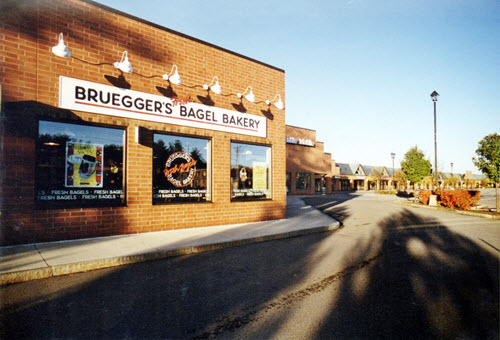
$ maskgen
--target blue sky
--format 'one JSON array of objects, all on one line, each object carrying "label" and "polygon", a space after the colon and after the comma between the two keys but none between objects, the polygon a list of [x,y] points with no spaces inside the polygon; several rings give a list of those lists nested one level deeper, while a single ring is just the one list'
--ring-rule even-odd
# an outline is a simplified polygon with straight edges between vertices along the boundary
[{"label": "blue sky", "polygon": [[477,171],[472,162],[479,141],[488,134],[500,132],[500,2],[496,0],[419,0],[328,0],[288,1],[256,0],[249,1],[195,0],[172,1],[164,0],[99,0],[100,3],[283,69],[286,76],[286,124],[317,130],[317,140],[325,142],[325,148],[337,162],[392,166],[391,152],[396,153],[395,164],[396,168],[410,148],[417,145],[434,165],[434,136],[433,105],[429,94],[435,90],[441,95],[437,104],[437,129],[438,171],[450,172],[453,161],[453,172]]}]

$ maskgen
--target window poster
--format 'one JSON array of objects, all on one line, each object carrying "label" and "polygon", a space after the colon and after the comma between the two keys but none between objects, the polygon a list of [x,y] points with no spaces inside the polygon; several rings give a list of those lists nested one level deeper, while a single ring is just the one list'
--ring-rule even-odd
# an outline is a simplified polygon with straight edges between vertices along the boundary
[{"label": "window poster", "polygon": [[267,182],[267,167],[265,162],[253,162],[253,182],[252,189],[255,190],[259,190],[263,191],[268,189]]},{"label": "window poster", "polygon": [[125,204],[124,186],[124,148],[125,130],[113,128],[46,121],[40,121],[37,145],[36,184],[36,203],[38,208],[71,208],[105,206],[115,206]]},{"label": "window poster", "polygon": [[233,201],[246,200],[271,199],[270,185],[271,167],[271,147],[240,143],[231,143],[231,198]]},{"label": "window poster", "polygon": [[190,202],[205,202],[210,200],[209,180],[210,162],[210,155],[209,140],[205,139],[184,136],[161,134],[155,134],[153,144],[153,204],[160,204]]},{"label": "window poster", "polygon": [[83,144],[71,142],[66,142],[66,180],[65,187],[103,187],[102,174],[103,150],[103,145]]}]

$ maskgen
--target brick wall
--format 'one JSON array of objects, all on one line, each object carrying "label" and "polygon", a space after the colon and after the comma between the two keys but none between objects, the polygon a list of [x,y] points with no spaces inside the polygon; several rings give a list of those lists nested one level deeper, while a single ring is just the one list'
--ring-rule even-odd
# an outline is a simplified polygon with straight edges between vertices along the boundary
[{"label": "brick wall", "polygon": [[[287,137],[292,137],[297,140],[302,139],[309,140],[315,143],[314,147],[295,144],[286,143],[286,150],[287,154],[286,161],[286,171],[291,174],[291,190],[290,194],[301,194],[303,195],[315,193],[315,178],[321,178],[325,176],[324,185],[328,194],[331,193],[333,186],[332,176],[334,175],[332,165],[333,161],[330,153],[324,153],[324,143],[316,141],[316,131],[308,129],[287,125],[286,132]],[[296,190],[296,173],[300,172],[311,173],[312,178],[311,189],[307,190]]]},{"label": "brick wall", "polygon": [[[284,218],[286,206],[285,177],[285,113],[263,102],[279,93],[284,101],[284,71],[198,40],[146,22],[96,4],[73,0],[41,0],[4,4],[0,12],[0,73],[3,106],[15,106],[14,110],[2,110],[1,177],[2,238],[4,243],[22,243],[217,225]],[[38,133],[37,126],[40,119],[63,119],[126,127],[126,184],[127,206],[115,208],[101,208],[38,210],[34,208],[35,144]],[[207,84],[217,75],[224,95],[209,94],[214,106],[235,111],[243,109],[235,94],[252,85],[257,103],[242,102],[247,113],[267,117],[267,137],[263,138],[82,112],[58,109],[59,89],[59,75],[110,85],[110,81],[118,80],[121,71],[113,67],[113,63],[120,60],[123,50],[127,51],[135,73],[123,75],[132,90],[161,95],[161,93],[182,98],[189,96],[196,102],[204,104],[208,94],[201,86]],[[134,142],[137,125],[151,130],[206,137],[212,139],[212,202],[203,204],[186,204],[152,205],[152,148]],[[230,202],[230,141],[272,145],[272,201]],[[72,54],[72,58],[60,58],[50,53],[61,31]],[[173,85],[171,91],[161,76],[171,70],[173,64],[177,65],[185,86]]]}]

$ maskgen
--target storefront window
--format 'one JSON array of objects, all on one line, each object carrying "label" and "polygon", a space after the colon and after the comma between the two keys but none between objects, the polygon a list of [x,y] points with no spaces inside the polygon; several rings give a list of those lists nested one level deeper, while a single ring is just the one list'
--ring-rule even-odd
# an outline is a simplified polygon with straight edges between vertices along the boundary
[{"label": "storefront window", "polygon": [[287,193],[290,193],[291,191],[291,174],[292,173],[288,172],[286,174],[286,187]]},{"label": "storefront window", "polygon": [[271,199],[271,148],[267,146],[263,146],[239,143],[231,143],[231,200],[244,200]]},{"label": "storefront window", "polygon": [[153,149],[153,204],[188,202],[203,202],[210,201],[210,141],[205,139],[182,136],[162,134],[154,134]]},{"label": "storefront window", "polygon": [[121,129],[45,121],[40,121],[37,148],[36,181],[36,205],[41,208],[71,208],[99,206],[116,206],[125,204],[124,191],[124,148],[125,130]]},{"label": "storefront window", "polygon": [[311,188],[311,174],[309,173],[297,173],[296,176],[296,190],[310,190]]}]

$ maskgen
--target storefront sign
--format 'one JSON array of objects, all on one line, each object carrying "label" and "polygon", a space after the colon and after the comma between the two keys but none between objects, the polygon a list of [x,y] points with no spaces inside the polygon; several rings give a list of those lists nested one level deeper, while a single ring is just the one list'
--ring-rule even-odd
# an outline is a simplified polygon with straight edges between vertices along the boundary
[{"label": "storefront sign", "polygon": [[197,161],[193,159],[190,155],[184,152],[174,152],[168,159],[165,165],[164,173],[169,182],[176,187],[184,187],[190,184],[193,180],[196,174],[196,165]]},{"label": "storefront sign", "polygon": [[301,145],[302,145],[314,147],[315,145],[315,144],[312,140],[306,139],[300,139],[299,137],[298,144]]},{"label": "storefront sign", "polygon": [[59,107],[69,109],[123,117],[213,130],[229,132],[261,137],[266,137],[267,130],[265,117],[258,116],[195,103],[188,103],[180,104],[176,103],[170,98],[86,81],[67,77],[60,76],[60,84]]},{"label": "storefront sign", "polygon": [[314,147],[315,145],[315,144],[312,140],[308,139],[303,139],[301,138],[297,139],[293,137],[288,137],[287,135],[286,139],[286,143],[291,144],[296,144],[306,146]]}]

